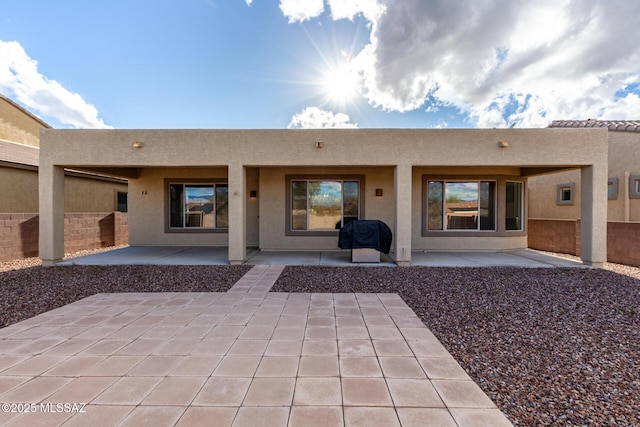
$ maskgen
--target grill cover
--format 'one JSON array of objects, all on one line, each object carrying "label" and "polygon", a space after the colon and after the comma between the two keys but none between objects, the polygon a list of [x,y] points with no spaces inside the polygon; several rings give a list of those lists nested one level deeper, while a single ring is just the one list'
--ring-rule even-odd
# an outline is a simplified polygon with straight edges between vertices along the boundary
[{"label": "grill cover", "polygon": [[375,249],[386,254],[390,252],[392,237],[392,233],[390,229],[384,222],[377,220],[353,220],[340,229],[338,246],[343,249],[353,249],[368,248]]}]

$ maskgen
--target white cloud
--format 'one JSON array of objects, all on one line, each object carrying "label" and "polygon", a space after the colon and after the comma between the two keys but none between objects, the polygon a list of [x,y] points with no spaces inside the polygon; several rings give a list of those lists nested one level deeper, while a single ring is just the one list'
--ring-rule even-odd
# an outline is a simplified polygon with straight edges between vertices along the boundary
[{"label": "white cloud", "polygon": [[247,5],[250,6],[251,6],[253,0],[245,0]]},{"label": "white cloud", "polygon": [[363,94],[374,107],[394,111],[429,110],[430,105],[454,107],[467,116],[470,124],[482,127],[496,127],[514,124],[521,127],[544,127],[553,119],[617,118],[626,119],[640,117],[640,46],[640,27],[631,17],[640,15],[640,2],[624,0],[543,0],[525,3],[508,0],[401,0],[327,0],[333,19],[350,19],[360,13],[370,21],[371,37],[368,45],[352,59],[362,81]]},{"label": "white cloud", "polygon": [[345,19],[353,20],[356,15],[361,14],[371,22],[376,21],[385,10],[385,6],[378,0],[327,0],[329,7],[331,11],[331,15],[334,20]]},{"label": "white cloud", "polygon": [[324,9],[324,5],[323,0],[280,0],[280,4],[279,6],[283,14],[289,19],[289,23],[301,22],[315,18],[321,15]]},{"label": "white cloud", "polygon": [[79,94],[71,92],[55,80],[51,80],[38,72],[38,66],[36,61],[29,57],[21,45],[16,41],[7,42],[0,40],[0,91],[43,116],[54,118],[64,124],[77,128],[111,128],[100,119],[96,108],[82,99]]},{"label": "white cloud", "polygon": [[295,128],[304,129],[335,128],[358,128],[357,123],[350,123],[350,119],[348,115],[343,113],[338,113],[334,114],[333,112],[324,110],[317,107],[308,107],[293,116],[288,126],[289,129]]}]

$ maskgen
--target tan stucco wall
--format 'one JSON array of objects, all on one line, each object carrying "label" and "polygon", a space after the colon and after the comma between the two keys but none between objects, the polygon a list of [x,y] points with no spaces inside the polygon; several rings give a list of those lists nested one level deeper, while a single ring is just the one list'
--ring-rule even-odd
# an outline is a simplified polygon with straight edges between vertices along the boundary
[{"label": "tan stucco wall", "polygon": [[166,196],[165,179],[227,179],[227,168],[151,168],[143,170],[140,175],[139,179],[129,181],[129,188],[128,201],[129,241],[131,245],[202,246],[226,246],[228,241],[228,233],[189,233],[165,232],[165,225],[166,211],[165,204]]},{"label": "tan stucco wall", "polygon": [[[116,198],[116,191],[127,192],[127,185],[115,183],[110,181],[102,181],[66,176],[65,181],[65,187],[64,206],[65,212],[108,212],[115,211],[117,207]],[[38,213],[38,178],[37,171],[17,168],[0,167],[0,213]]]},{"label": "tan stucco wall", "polygon": [[[558,219],[580,219],[581,187],[580,189],[581,175],[579,169],[551,174],[537,176],[529,178],[529,201],[531,218]],[[629,190],[628,176],[624,174],[636,175],[640,174],[640,133],[634,132],[608,131],[608,178],[618,177],[618,198],[608,200],[608,221],[625,221],[625,198]],[[558,205],[556,191],[557,184],[575,183],[574,192],[574,201],[572,205]],[[629,221],[640,221],[640,199],[628,199]]]},{"label": "tan stucco wall", "polygon": [[[552,174],[530,177],[528,181],[529,218],[552,219],[576,219],[580,217],[581,198],[580,177],[580,170],[571,170]],[[557,185],[574,183],[573,203],[569,205],[559,205],[556,203],[557,197]]]},{"label": "tan stucco wall", "polygon": [[38,213],[38,171],[4,167],[0,167],[0,213]]},{"label": "tan stucco wall", "polygon": [[32,146],[39,146],[39,135],[40,129],[46,126],[42,123],[29,114],[17,107],[0,95],[0,139]]},{"label": "tan stucco wall", "polygon": [[[338,236],[285,236],[285,221],[288,210],[286,203],[286,175],[365,175],[364,214],[363,219],[375,219],[383,221],[393,230],[395,225],[394,213],[393,168],[387,167],[346,167],[305,167],[278,167],[268,168],[260,168],[260,184],[259,199],[261,215],[260,220],[260,248],[264,250],[282,250],[286,249],[307,250],[337,250]],[[382,188],[384,197],[375,197],[375,188]]]},{"label": "tan stucco wall", "polygon": [[117,210],[117,192],[128,192],[128,188],[127,184],[69,176],[65,176],[65,212],[109,212]]}]

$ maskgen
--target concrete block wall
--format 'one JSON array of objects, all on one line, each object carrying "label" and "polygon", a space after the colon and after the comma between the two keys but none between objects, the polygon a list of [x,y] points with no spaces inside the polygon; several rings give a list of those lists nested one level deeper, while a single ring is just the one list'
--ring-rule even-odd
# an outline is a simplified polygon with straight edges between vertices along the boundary
[{"label": "concrete block wall", "polygon": [[640,267],[640,222],[615,222],[609,221],[607,229],[607,255],[608,261],[612,262]]},{"label": "concrete block wall", "polygon": [[0,213],[0,261],[6,261],[21,258],[38,256],[38,238],[39,234],[38,219],[38,214],[28,213]]},{"label": "concrete block wall", "polygon": [[[106,212],[102,213],[65,213],[65,252],[72,252],[118,245],[128,244],[128,231],[127,214],[119,212]],[[29,257],[38,256],[39,220],[38,214],[30,213],[0,213],[0,262]]]},{"label": "concrete block wall", "polygon": [[114,246],[126,245],[129,243],[128,234],[128,217],[127,213],[121,212],[114,212]]},{"label": "concrete block wall", "polygon": [[[580,220],[528,219],[528,246],[533,249],[576,255],[580,256]],[[622,222],[608,221],[607,226],[607,260],[611,262],[640,267],[640,222]]]},{"label": "concrete block wall", "polygon": [[579,256],[579,238],[580,234],[578,221],[574,220],[538,219],[528,219],[528,246],[533,249],[570,254]]}]

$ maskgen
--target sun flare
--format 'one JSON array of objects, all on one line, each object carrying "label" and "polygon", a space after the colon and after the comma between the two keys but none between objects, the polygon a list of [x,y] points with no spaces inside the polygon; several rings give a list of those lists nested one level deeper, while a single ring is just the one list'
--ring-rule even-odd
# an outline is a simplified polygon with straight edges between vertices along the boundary
[{"label": "sun flare", "polygon": [[327,97],[331,101],[343,103],[353,100],[358,93],[358,81],[357,76],[353,70],[347,65],[337,68],[332,68],[324,75],[323,82],[323,88]]}]

